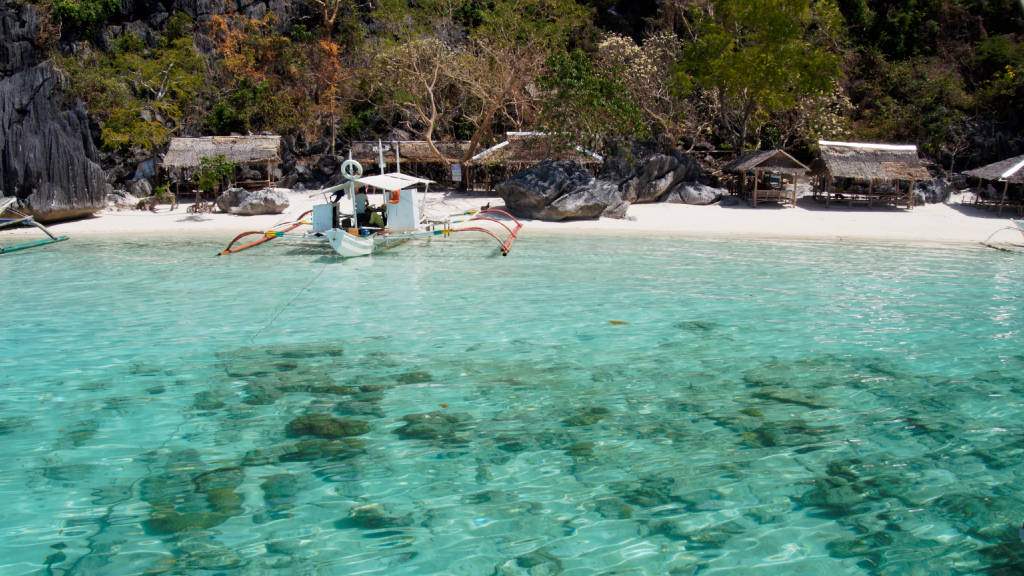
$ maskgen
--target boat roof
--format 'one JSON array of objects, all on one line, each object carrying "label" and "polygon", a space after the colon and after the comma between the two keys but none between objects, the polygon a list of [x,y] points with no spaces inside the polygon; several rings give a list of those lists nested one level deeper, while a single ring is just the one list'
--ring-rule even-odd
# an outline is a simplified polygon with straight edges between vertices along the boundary
[{"label": "boat roof", "polygon": [[354,181],[358,185],[367,186],[387,191],[400,190],[421,184],[431,184],[435,181],[397,172],[392,173],[368,176],[364,176]]}]

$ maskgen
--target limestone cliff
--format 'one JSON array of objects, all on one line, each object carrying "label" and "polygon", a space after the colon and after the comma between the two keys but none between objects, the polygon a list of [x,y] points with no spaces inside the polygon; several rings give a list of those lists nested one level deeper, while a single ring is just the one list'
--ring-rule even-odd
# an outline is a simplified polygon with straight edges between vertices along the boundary
[{"label": "limestone cliff", "polygon": [[18,197],[24,206],[40,220],[48,221],[79,217],[93,213],[103,207],[107,188],[104,172],[94,160],[96,155],[84,106],[68,104],[57,73],[46,61],[44,21],[35,6],[10,0],[0,0],[0,195]]}]

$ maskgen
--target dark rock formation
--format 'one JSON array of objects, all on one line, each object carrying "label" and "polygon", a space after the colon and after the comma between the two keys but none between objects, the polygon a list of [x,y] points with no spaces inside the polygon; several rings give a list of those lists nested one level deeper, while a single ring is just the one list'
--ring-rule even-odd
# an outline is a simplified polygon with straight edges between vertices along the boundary
[{"label": "dark rock formation", "polygon": [[287,195],[282,189],[272,188],[266,188],[255,191],[249,191],[242,188],[230,188],[219,196],[216,201],[217,208],[223,212],[241,215],[280,214],[289,206],[289,200]]},{"label": "dark rock formation", "polygon": [[915,192],[915,204],[921,205],[927,203],[939,203],[947,201],[954,191],[954,187],[944,179],[938,178],[931,180],[920,181],[916,183]]},{"label": "dark rock formation", "polygon": [[669,203],[678,203],[696,205],[703,205],[710,204],[722,198],[728,192],[723,189],[710,187],[703,184],[691,182],[681,182],[673,187],[668,193],[664,195],[662,201]]},{"label": "dark rock formation", "polygon": [[624,218],[629,205],[622,197],[616,184],[612,181],[596,179],[587,169],[568,161],[556,161],[548,159],[533,167],[518,173],[496,186],[496,190],[512,213],[522,217],[553,221],[580,219],[595,219],[601,217]]},{"label": "dark rock formation", "polygon": [[91,138],[85,108],[80,104],[68,107],[56,72],[45,62],[45,22],[34,5],[8,0],[0,0],[0,194],[19,197],[24,208],[40,220],[49,221],[84,216],[102,209],[107,188],[103,171],[95,161],[96,151]]},{"label": "dark rock formation", "polygon": [[632,203],[665,202],[677,202],[703,204],[714,200],[707,200],[709,195],[705,189],[694,185],[702,178],[702,169],[696,160],[690,155],[677,150],[662,152],[652,151],[649,146],[636,145],[629,151],[620,151],[607,157],[598,178],[616,183],[621,191],[623,199]]}]

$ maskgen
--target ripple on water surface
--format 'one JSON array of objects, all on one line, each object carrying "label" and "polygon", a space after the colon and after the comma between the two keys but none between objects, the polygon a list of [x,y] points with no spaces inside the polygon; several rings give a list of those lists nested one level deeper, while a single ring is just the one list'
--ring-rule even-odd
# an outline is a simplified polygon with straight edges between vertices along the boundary
[{"label": "ripple on water surface", "polygon": [[836,244],[526,237],[508,258],[498,258],[487,243],[461,239],[404,247],[371,259],[341,263],[327,253],[280,243],[258,252],[214,259],[220,240],[122,242],[78,240],[3,262],[0,296],[7,305],[1,333],[0,493],[6,504],[0,519],[0,573],[13,574],[265,573],[342,574],[632,574],[791,573],[894,574],[1024,572],[1019,526],[1024,522],[1021,341],[1023,260],[1017,255],[971,249]]}]

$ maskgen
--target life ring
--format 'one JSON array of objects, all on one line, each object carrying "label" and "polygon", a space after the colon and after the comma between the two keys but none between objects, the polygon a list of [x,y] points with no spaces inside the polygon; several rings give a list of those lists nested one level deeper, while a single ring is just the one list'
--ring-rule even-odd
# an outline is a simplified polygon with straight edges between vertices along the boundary
[{"label": "life ring", "polygon": [[400,201],[400,190],[396,190],[389,192],[388,199],[388,203],[393,204],[398,204]]},{"label": "life ring", "polygon": [[349,180],[354,180],[362,176],[363,172],[362,166],[355,159],[349,159],[342,162],[341,168],[343,175]]}]

